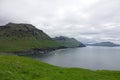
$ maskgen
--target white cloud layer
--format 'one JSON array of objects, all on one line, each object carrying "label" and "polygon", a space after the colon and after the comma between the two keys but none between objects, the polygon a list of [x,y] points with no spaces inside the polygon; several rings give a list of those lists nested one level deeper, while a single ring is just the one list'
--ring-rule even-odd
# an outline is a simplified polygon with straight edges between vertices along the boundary
[{"label": "white cloud layer", "polygon": [[74,37],[83,42],[94,42],[107,41],[111,41],[115,42],[120,43],[120,0],[0,0],[0,25],[7,24],[5,23],[11,22],[15,22],[20,23],[18,22],[25,23],[29,23],[34,25],[38,28],[43,30],[51,36],[53,36],[51,37],[63,35],[65,36]]}]

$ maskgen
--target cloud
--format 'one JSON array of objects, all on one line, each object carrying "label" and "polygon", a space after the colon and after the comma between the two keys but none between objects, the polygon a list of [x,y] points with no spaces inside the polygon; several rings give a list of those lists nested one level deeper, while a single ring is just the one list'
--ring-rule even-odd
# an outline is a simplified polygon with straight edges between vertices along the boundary
[{"label": "cloud", "polygon": [[92,42],[108,41],[110,40],[111,41],[120,43],[120,19],[120,0],[33,0],[35,1],[29,0],[0,0],[0,25],[6,24],[6,23],[10,22],[25,23],[29,23],[34,25],[38,28],[43,30],[48,34],[53,37],[55,36],[66,35],[64,36],[74,37],[81,41]]}]

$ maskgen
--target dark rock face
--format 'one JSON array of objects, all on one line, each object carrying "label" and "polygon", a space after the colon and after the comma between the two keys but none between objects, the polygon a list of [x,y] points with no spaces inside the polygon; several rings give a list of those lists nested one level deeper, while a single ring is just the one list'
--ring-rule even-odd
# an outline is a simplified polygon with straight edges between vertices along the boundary
[{"label": "dark rock face", "polygon": [[65,41],[70,39],[70,38],[62,36],[58,37],[56,37],[53,39],[60,41]]},{"label": "dark rock face", "polygon": [[38,29],[33,26],[34,25],[28,24],[22,24],[8,23],[8,24],[4,26],[0,26],[0,36],[12,37],[10,36],[15,37],[29,37],[33,36],[37,38],[38,36],[38,38],[41,37],[43,37],[40,39],[45,38],[49,40],[50,38],[50,40],[53,38],[51,38],[41,30]]}]

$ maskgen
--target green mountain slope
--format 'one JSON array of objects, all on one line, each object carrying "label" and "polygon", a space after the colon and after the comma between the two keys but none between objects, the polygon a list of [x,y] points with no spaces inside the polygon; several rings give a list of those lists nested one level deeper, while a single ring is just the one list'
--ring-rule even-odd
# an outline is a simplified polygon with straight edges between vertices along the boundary
[{"label": "green mountain slope", "polygon": [[93,71],[85,69],[75,68],[63,68],[54,66],[41,62],[28,58],[20,57],[16,56],[12,56],[8,55],[7,56],[3,55],[0,55],[0,80],[120,80],[120,71]]},{"label": "green mountain slope", "polygon": [[63,37],[65,36],[59,36],[61,37],[56,37],[53,39],[60,43],[62,47],[72,48],[73,47],[85,47],[85,45],[73,38]]},{"label": "green mountain slope", "polygon": [[0,52],[10,52],[23,51],[27,51],[33,49],[37,49],[52,48],[57,48],[59,45],[59,43],[58,43],[51,38],[41,30],[40,30],[36,28],[32,25],[28,24],[22,24],[8,23],[7,25],[1,26],[0,27]]}]

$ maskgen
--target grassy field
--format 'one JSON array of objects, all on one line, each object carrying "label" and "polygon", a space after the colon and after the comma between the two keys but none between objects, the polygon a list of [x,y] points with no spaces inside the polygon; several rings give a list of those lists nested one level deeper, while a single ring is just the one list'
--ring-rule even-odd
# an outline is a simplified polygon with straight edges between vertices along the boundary
[{"label": "grassy field", "polygon": [[0,80],[120,80],[120,71],[104,71],[106,70],[102,71],[103,70],[99,71],[94,71],[85,69],[77,68],[64,68],[50,65],[36,60],[34,60],[30,58],[21,57],[17,56],[9,55],[0,55]]},{"label": "grassy field", "polygon": [[51,40],[47,40],[43,39],[45,40],[34,38],[36,37],[24,37],[20,38],[14,37],[0,37],[0,52],[13,52],[22,51],[26,51],[37,48],[43,49],[41,48],[55,48],[59,47],[59,43],[56,42]]}]

